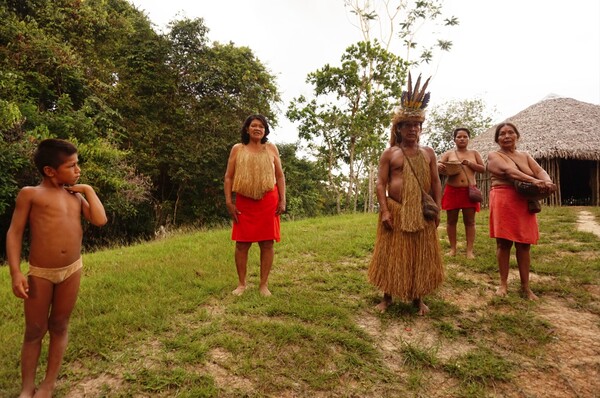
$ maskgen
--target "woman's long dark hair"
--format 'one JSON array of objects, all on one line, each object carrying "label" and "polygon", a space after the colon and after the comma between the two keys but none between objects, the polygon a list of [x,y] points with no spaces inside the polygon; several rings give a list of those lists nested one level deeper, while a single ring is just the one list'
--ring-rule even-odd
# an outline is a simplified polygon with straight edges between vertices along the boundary
[{"label": "woman's long dark hair", "polygon": [[260,114],[254,114],[249,116],[248,116],[243,125],[241,129],[241,141],[244,145],[248,144],[250,140],[250,136],[248,132],[248,129],[253,120],[257,120],[261,121],[265,129],[265,134],[261,140],[261,144],[265,144],[268,140],[267,136],[268,136],[270,132],[269,125],[267,121],[266,117]]}]

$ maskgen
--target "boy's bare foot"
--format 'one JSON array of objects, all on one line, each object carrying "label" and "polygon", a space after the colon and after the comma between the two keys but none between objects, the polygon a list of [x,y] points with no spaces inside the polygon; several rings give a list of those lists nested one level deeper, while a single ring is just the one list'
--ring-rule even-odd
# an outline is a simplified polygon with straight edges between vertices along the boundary
[{"label": "boy's bare foot", "polygon": [[51,398],[52,396],[53,388],[45,387],[42,384],[35,393],[35,395],[33,395],[33,398]]},{"label": "boy's bare foot", "polygon": [[262,286],[260,287],[259,288],[259,293],[264,297],[268,297],[272,295],[272,294],[268,288],[267,286]]},{"label": "boy's bare foot", "polygon": [[468,260],[469,259],[475,259],[475,256],[473,252],[467,252],[466,256]]},{"label": "boy's bare foot", "polygon": [[507,295],[507,286],[502,286],[502,285],[496,290],[495,294],[500,297],[506,297]]},{"label": "boy's bare foot", "polygon": [[236,296],[241,296],[244,292],[246,288],[246,286],[241,285],[236,288],[236,289],[232,291],[232,294]]},{"label": "boy's bare foot", "polygon": [[422,299],[418,298],[420,299],[417,299],[413,300],[413,305],[419,309],[418,314],[418,315],[423,316],[429,312],[430,310],[427,305],[426,306]]},{"label": "boy's bare foot", "polygon": [[452,256],[452,257],[456,256],[456,249],[450,249],[450,251],[446,253],[446,256]]},{"label": "boy's bare foot", "polygon": [[539,299],[529,288],[523,288],[522,291],[523,296],[529,300],[536,301]]},{"label": "boy's bare foot", "polygon": [[35,388],[33,389],[23,389],[20,394],[19,397],[20,398],[31,398],[34,396],[35,392]]}]

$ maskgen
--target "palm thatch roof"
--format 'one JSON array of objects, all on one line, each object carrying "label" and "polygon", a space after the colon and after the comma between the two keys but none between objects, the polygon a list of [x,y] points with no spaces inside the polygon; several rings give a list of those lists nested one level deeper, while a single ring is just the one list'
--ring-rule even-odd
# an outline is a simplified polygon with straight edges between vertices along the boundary
[{"label": "palm thatch roof", "polygon": [[[514,124],[520,132],[520,138],[517,146],[519,150],[527,151],[534,159],[558,158],[600,161],[600,105],[587,103],[568,98],[554,98],[546,98],[505,120]],[[487,159],[487,154],[498,149],[498,145],[494,142],[495,126],[471,140],[470,148],[479,151],[483,157]]]}]

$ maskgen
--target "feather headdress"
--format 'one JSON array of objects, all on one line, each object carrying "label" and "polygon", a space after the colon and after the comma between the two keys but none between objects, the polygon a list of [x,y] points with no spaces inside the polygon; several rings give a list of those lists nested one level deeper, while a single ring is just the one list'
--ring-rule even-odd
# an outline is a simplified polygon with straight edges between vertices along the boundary
[{"label": "feather headdress", "polygon": [[431,77],[428,78],[421,88],[421,76],[420,74],[413,88],[411,73],[409,71],[408,76],[407,90],[402,92],[400,106],[394,117],[394,124],[405,121],[412,121],[423,122],[425,119],[425,108],[427,107],[430,97],[430,93],[426,91],[428,85]]}]

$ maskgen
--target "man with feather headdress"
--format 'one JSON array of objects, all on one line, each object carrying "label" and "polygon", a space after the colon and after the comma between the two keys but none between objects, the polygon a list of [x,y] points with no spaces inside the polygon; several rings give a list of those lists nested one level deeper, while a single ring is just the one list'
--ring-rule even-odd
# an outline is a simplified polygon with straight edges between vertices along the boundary
[{"label": "man with feather headdress", "polygon": [[384,292],[383,300],[375,307],[383,313],[391,304],[393,296],[412,302],[417,308],[419,314],[424,316],[429,310],[423,300],[424,296],[432,292],[440,286],[444,278],[444,272],[437,230],[439,223],[439,212],[435,220],[426,220],[423,214],[422,203],[422,190],[430,194],[440,208],[442,193],[435,154],[432,148],[418,145],[430,93],[426,92],[429,79],[420,87],[421,77],[418,78],[413,89],[411,76],[409,72],[407,91],[403,92],[399,109],[394,115],[391,130],[390,145],[380,157],[377,185],[377,195],[380,208],[376,242],[368,273],[369,281]]}]

